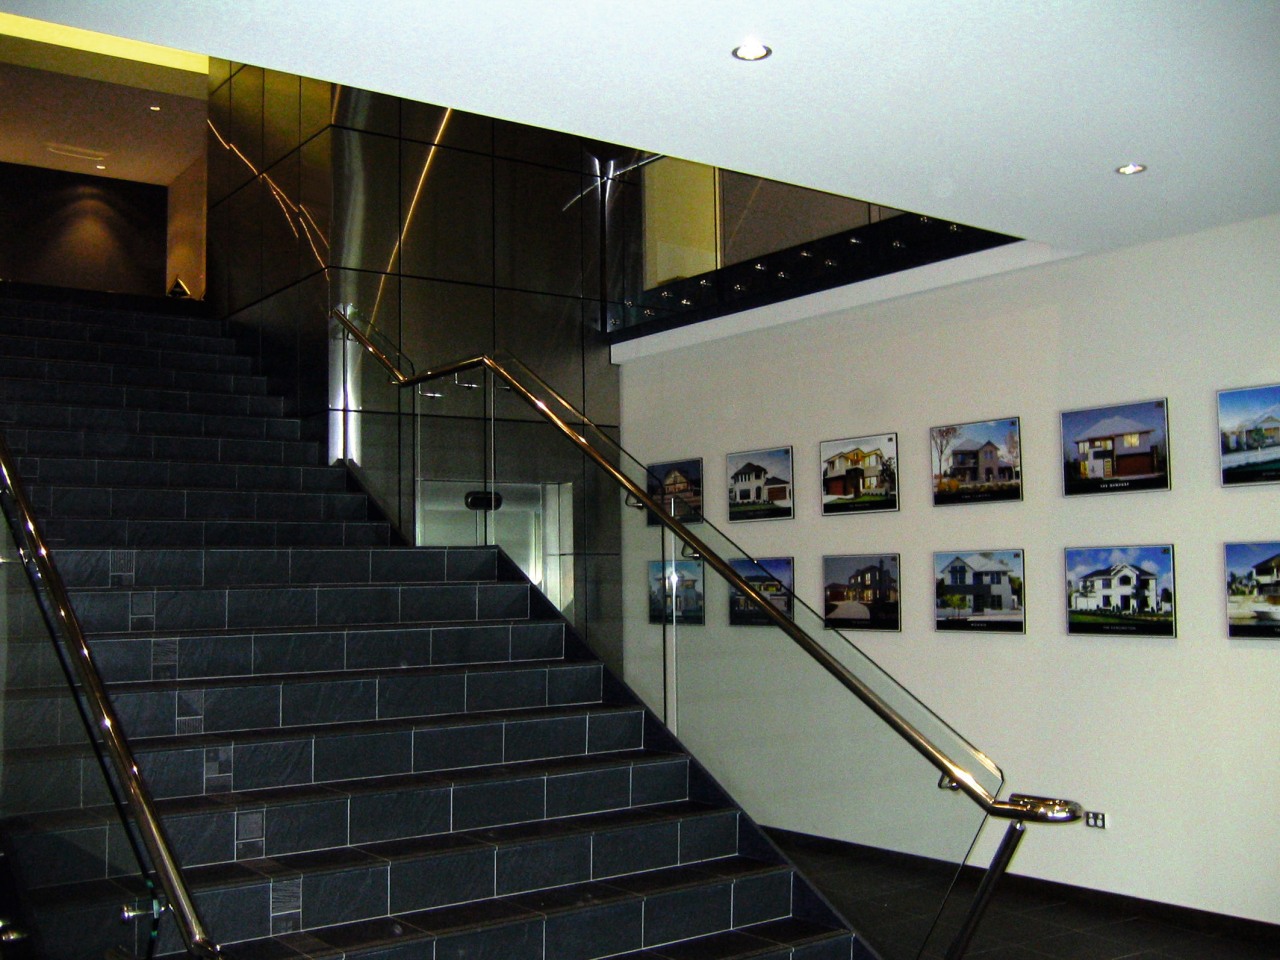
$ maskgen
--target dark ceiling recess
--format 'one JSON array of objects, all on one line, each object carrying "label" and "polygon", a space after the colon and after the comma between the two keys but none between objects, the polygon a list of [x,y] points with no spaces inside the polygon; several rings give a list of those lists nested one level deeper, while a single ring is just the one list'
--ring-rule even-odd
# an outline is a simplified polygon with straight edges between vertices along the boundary
[{"label": "dark ceiling recess", "polygon": [[716,270],[657,286],[624,303],[620,314],[609,317],[609,342],[620,342],[829,289],[1013,243],[1019,238],[920,215],[903,214]]}]

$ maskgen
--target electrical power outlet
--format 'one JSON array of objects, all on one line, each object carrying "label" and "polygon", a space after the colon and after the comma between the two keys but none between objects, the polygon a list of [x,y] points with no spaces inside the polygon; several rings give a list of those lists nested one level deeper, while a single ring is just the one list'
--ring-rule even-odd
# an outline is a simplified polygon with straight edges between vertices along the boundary
[{"label": "electrical power outlet", "polygon": [[1106,829],[1106,814],[1098,811],[1086,811],[1084,815],[1085,826],[1101,829]]}]

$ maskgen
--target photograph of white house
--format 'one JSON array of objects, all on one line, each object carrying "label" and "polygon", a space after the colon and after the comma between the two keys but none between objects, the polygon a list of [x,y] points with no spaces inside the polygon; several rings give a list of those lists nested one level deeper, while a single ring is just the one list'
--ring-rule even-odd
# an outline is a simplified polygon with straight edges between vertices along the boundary
[{"label": "photograph of white house", "polygon": [[934,554],[936,628],[940,630],[1024,631],[1023,597],[1023,552],[1019,550],[1002,550],[959,553],[941,552]]},{"label": "photograph of white house", "polygon": [[1222,484],[1227,485],[1280,482],[1280,383],[1267,386],[1219,391],[1218,398]]},{"label": "photograph of white house", "polygon": [[1175,636],[1175,604],[1173,550],[1171,545],[1071,548],[1066,550],[1068,632],[1082,634],[1119,633],[1150,636]]},{"label": "photograph of white house", "polygon": [[1064,473],[1064,494],[1068,496],[1109,492],[1169,489],[1167,402],[1163,399],[1069,411],[1061,414],[1061,431]]},{"label": "photograph of white house", "polygon": [[727,454],[728,489],[728,520],[736,521],[791,518],[793,514],[792,448],[790,446]]}]

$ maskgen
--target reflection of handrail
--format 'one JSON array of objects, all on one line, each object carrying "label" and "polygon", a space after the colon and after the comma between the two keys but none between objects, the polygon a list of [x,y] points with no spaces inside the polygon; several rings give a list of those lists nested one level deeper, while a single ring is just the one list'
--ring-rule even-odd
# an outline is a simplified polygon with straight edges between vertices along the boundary
[{"label": "reflection of handrail", "polygon": [[[386,354],[377,348],[339,309],[332,314],[386,370],[397,387],[407,387],[479,367],[490,370],[619,484],[626,493],[629,502],[638,502],[751,602],[777,626],[941,772],[946,780],[967,794],[990,815],[1011,820],[1045,822],[1070,822],[1081,818],[1081,806],[1076,802],[1014,793],[1006,800],[998,800],[969,772],[950,759],[927,736],[773,604],[677,519],[669,515],[647,492],[599,452],[578,430],[561,418],[492,356],[480,355],[409,376],[400,371]],[[551,395],[569,411],[575,408],[553,391]]]},{"label": "reflection of handrail", "polygon": [[17,523],[11,523],[28,576],[37,590],[46,593],[49,607],[44,611],[52,629],[61,631],[67,642],[77,678],[86,696],[96,732],[101,734],[117,775],[125,787],[127,802],[188,950],[199,957],[217,957],[220,949],[207,935],[164,831],[127,739],[114,712],[62,580],[51,559],[31,507],[19,482],[16,464],[0,436],[0,491],[7,492],[18,512]]}]

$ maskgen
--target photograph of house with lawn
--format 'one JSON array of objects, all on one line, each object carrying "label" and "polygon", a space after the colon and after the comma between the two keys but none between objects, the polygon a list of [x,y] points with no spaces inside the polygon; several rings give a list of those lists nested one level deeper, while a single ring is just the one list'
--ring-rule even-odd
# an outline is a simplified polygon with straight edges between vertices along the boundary
[{"label": "photograph of house with lawn", "polygon": [[1225,547],[1226,592],[1229,636],[1280,638],[1280,541],[1227,543]]},{"label": "photograph of house with lawn", "polygon": [[793,514],[793,497],[792,450],[790,446],[777,448],[732,453],[727,456],[729,521],[737,521],[791,518]]},{"label": "photograph of house with lawn", "polygon": [[897,510],[897,433],[820,442],[820,456],[822,464],[822,513],[826,515],[861,512]]},{"label": "photograph of house with lawn", "polygon": [[1019,418],[946,425],[930,428],[934,505],[1014,500],[1022,499]]},{"label": "photograph of house with lawn", "polygon": [[1227,485],[1280,482],[1280,384],[1222,391],[1218,395],[1222,484]]},{"label": "photograph of house with lawn", "polygon": [[938,630],[1024,632],[1023,586],[1024,574],[1022,549],[960,553],[942,552],[934,554],[936,624]]},{"label": "photograph of house with lawn", "polygon": [[1167,431],[1167,406],[1164,399],[1148,401],[1064,412],[1061,416],[1061,427],[1065,495],[1075,495],[1170,488]]},{"label": "photograph of house with lawn", "polygon": [[1171,545],[1092,548],[1067,548],[1066,554],[1068,634],[1123,634],[1164,637],[1176,637],[1173,549]]}]

